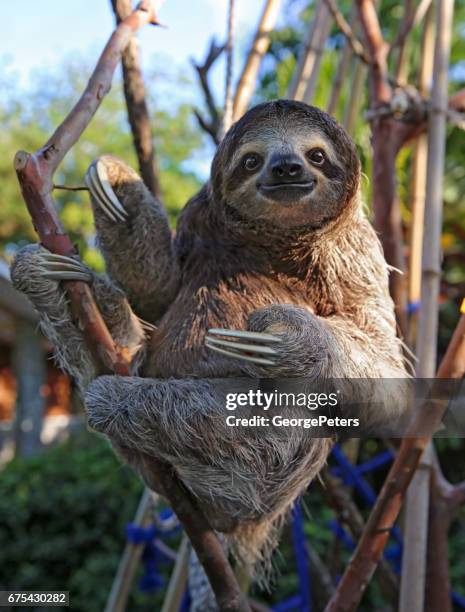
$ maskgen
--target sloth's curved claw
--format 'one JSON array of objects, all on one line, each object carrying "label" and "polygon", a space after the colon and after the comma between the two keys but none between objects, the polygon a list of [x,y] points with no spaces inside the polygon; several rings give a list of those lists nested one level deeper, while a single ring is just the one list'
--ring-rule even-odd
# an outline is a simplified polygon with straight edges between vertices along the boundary
[{"label": "sloth's curved claw", "polygon": [[104,163],[99,159],[92,162],[88,169],[84,179],[92,197],[106,215],[114,222],[125,222],[128,214],[114,192],[109,180],[107,172]]},{"label": "sloth's curved claw", "polygon": [[138,317],[138,320],[140,324],[145,337],[149,340],[152,335],[157,329],[158,328],[154,325]]},{"label": "sloth's curved claw", "polygon": [[89,283],[92,281],[92,275],[89,269],[80,261],[72,257],[49,253],[42,253],[41,258],[41,277],[57,281],[68,280],[77,280]]},{"label": "sloth's curved claw", "polygon": [[[205,339],[205,345],[209,349],[229,357],[251,362],[261,365],[274,366],[277,362],[272,358],[278,355],[277,350],[268,345],[281,342],[281,338],[267,333],[222,329],[210,329]],[[218,338],[215,336],[222,336],[229,339]]]}]

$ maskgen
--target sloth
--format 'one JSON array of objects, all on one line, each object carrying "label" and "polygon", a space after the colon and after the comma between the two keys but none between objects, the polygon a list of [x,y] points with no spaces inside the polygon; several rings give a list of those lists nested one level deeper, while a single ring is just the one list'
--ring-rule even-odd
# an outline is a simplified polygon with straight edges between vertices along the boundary
[{"label": "sloth", "polygon": [[[173,236],[162,204],[150,194],[137,174],[119,159],[106,154],[92,163],[86,175],[99,243],[106,263],[106,276],[99,277],[75,257],[57,256],[40,246],[27,246],[17,254],[11,273],[14,286],[27,294],[40,314],[42,329],[54,344],[59,363],[76,380],[83,393],[90,426],[107,435],[117,451],[152,485],[154,481],[141,457],[149,455],[166,462],[204,510],[213,528],[226,534],[238,557],[251,567],[265,557],[276,541],[277,528],[294,502],[325,464],[334,442],[333,437],[314,437],[305,429],[293,427],[285,435],[227,426],[222,393],[235,378],[269,379],[302,377],[310,381],[364,378],[398,379],[407,377],[401,340],[397,338],[393,304],[388,292],[388,270],[378,238],[365,215],[360,198],[360,165],[354,143],[334,118],[314,107],[291,100],[278,100],[257,105],[232,126],[216,150],[208,183],[185,205]],[[73,318],[62,286],[62,280],[87,281],[112,335],[132,359],[132,377],[99,375]],[[402,420],[402,400],[394,394],[375,411],[368,408],[364,418],[370,425]]]}]

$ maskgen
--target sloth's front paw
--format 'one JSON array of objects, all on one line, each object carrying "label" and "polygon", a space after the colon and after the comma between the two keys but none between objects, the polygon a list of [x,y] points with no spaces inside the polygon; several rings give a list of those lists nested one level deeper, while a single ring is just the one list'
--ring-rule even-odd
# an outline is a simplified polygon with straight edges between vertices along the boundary
[{"label": "sloth's front paw", "polygon": [[244,360],[243,371],[252,376],[282,377],[291,376],[316,376],[327,358],[326,334],[321,322],[312,314],[306,310],[292,305],[274,305],[253,311],[248,321],[248,331],[220,329],[211,329],[206,337],[206,346],[210,349],[232,358]]},{"label": "sloth's front paw", "polygon": [[[92,201],[112,222],[125,222],[128,216],[128,212],[117,196],[113,188],[109,175],[115,167],[119,169],[120,164],[127,173],[133,172],[117,159],[110,156],[104,156],[93,161],[89,168],[85,176],[85,181],[90,193]],[[134,180],[134,178],[131,173],[131,179]]]}]

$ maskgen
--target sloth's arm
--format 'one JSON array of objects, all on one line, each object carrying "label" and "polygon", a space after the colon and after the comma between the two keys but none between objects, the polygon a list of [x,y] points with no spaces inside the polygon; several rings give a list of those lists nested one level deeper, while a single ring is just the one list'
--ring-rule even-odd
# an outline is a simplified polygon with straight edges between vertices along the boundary
[{"label": "sloth's arm", "polygon": [[[254,311],[248,320],[248,332],[233,330],[210,330],[205,342],[209,348],[239,361],[242,373],[253,378],[286,378],[299,377],[323,383],[331,379],[339,380],[338,384],[343,384],[341,379],[346,380],[356,399],[361,400],[362,417],[366,426],[385,425],[390,422],[394,430],[397,426],[397,418],[408,419],[407,392],[407,374],[403,359],[401,342],[396,338],[393,322],[384,319],[381,313],[377,313],[377,319],[373,319],[369,312],[359,314],[365,325],[357,325],[347,317],[335,316],[323,318],[301,308],[289,305],[275,305]],[[367,379],[355,383],[349,379]]]},{"label": "sloth's arm", "polygon": [[368,377],[400,378],[405,376],[400,342],[396,337],[394,327],[380,317],[377,322],[371,321],[367,312],[367,328],[360,327],[346,317],[334,316],[322,318],[298,306],[277,304],[254,311],[249,318],[246,331],[221,329],[210,330],[206,337],[206,347],[219,353],[242,361],[242,371],[253,377],[299,377],[351,378]]},{"label": "sloth's arm", "polygon": [[174,298],[179,285],[179,271],[173,248],[172,234],[168,224],[167,215],[161,204],[147,189],[138,175],[122,161],[109,155],[96,159],[90,166],[86,175],[86,182],[89,188],[97,232],[98,242],[104,256],[108,274],[123,288],[134,311],[144,319],[153,323],[160,317]]},{"label": "sloth's arm", "polygon": [[11,276],[14,287],[27,295],[40,315],[40,326],[44,334],[52,343],[57,361],[76,381],[81,391],[85,390],[90,382],[96,375],[94,364],[83,339],[82,335],[73,322],[65,294],[59,282],[63,280],[77,280],[88,282],[101,313],[116,343],[125,348],[132,358],[142,351],[146,332],[144,325],[132,311],[123,292],[107,278],[97,276],[77,259],[52,254],[38,245],[29,245],[21,250],[16,256],[11,269]]}]

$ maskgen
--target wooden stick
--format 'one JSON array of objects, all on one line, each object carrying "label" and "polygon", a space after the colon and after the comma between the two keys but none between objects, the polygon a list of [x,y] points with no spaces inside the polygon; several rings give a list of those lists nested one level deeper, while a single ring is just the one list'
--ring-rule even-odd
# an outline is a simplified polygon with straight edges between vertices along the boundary
[{"label": "wooden stick", "polygon": [[353,75],[348,99],[344,114],[343,124],[349,134],[353,136],[355,131],[357,119],[359,118],[360,111],[362,104],[365,83],[367,76],[367,67],[354,55],[352,64],[355,64],[355,69],[351,71]]},{"label": "wooden stick", "polygon": [[209,71],[225,49],[225,45],[217,45],[213,37],[210,42],[209,50],[203,64],[197,64],[193,58],[191,62],[198,75],[200,85],[204,95],[205,101],[209,116],[207,120],[198,110],[194,109],[194,113],[200,126],[212,139],[215,145],[219,145],[221,128],[221,120],[213,94],[211,90],[208,78]]},{"label": "wooden stick", "polygon": [[233,108],[233,121],[238,120],[246,111],[255,88],[259,70],[262,60],[268,49],[270,44],[270,35],[275,25],[281,4],[281,0],[265,0],[264,6],[254,38],[240,77],[238,83],[235,94]]},{"label": "wooden stick", "polygon": [[[443,181],[448,99],[447,94],[449,61],[454,0],[440,0],[437,11],[437,31],[434,58],[433,81],[431,103],[432,107],[428,123],[428,154],[426,180],[425,222],[422,261],[422,292],[417,353],[419,361],[418,374],[419,378],[433,378],[436,368],[438,321],[438,311],[441,271],[441,243],[443,196]],[[406,514],[404,552],[403,556],[400,604],[400,612],[408,612],[423,611],[424,606],[430,477],[430,470],[421,470],[414,478],[408,492]],[[432,449],[428,448],[423,464],[431,465]]]},{"label": "wooden stick", "polygon": [[184,594],[187,588],[188,576],[189,548],[189,542],[187,537],[183,535],[178,552],[176,562],[173,570],[170,579],[165,596],[161,612],[178,612],[180,608]]},{"label": "wooden stick", "polygon": [[[52,252],[65,255],[76,255],[75,249],[63,228],[55,210],[52,197],[54,172],[68,151],[77,141],[100,105],[103,98],[110,88],[114,72],[124,49],[138,29],[148,23],[157,24],[156,14],[150,1],[142,1],[130,15],[121,21],[111,36],[101,55],[84,92],[77,103],[43,148],[32,154],[21,151],[16,154],[15,167],[23,196],[42,244]],[[176,478],[170,466],[150,457],[144,457],[150,488],[162,491],[184,527],[208,576],[219,605],[226,611],[250,612],[250,608],[239,588],[222,546],[199,509]],[[126,375],[130,373],[128,360],[124,352],[116,346],[96,305],[89,287],[85,283],[66,281],[64,285],[69,299],[73,315],[93,356],[98,371]]]},{"label": "wooden stick", "polygon": [[450,612],[452,608],[450,593],[448,541],[448,532],[458,509],[465,501],[465,482],[454,485],[447,481],[442,472],[437,456],[434,454],[432,468],[430,506],[428,532],[428,554],[425,606],[426,612],[435,612],[439,610],[443,612]]},{"label": "wooden stick", "polygon": [[[421,263],[423,243],[424,209],[426,190],[427,156],[427,135],[422,132],[414,143],[412,170],[411,197],[412,207],[409,242],[409,253],[408,292],[410,304],[415,307],[409,318],[409,346],[414,347],[417,334],[419,307],[421,296]],[[421,95],[429,98],[433,67],[434,53],[434,40],[435,32],[434,9],[430,7],[424,23],[421,48],[421,65],[418,80],[418,88]]]},{"label": "wooden stick", "polygon": [[328,37],[332,22],[332,16],[325,2],[322,7],[318,24],[316,24],[316,28],[312,53],[313,58],[312,63],[312,67],[305,84],[305,90],[303,96],[303,101],[310,105],[314,97],[324,51],[325,47],[325,43]]},{"label": "wooden stick", "polygon": [[[345,36],[348,44],[351,48],[353,53],[362,61],[368,64],[371,64],[371,58],[364,47],[364,46],[358,39],[354,31],[352,18],[349,23],[348,23],[338,8],[335,0],[325,0],[326,3],[332,15],[335,22],[341,31]],[[351,12],[351,18],[355,13],[356,12]]]},{"label": "wooden stick", "polygon": [[[138,160],[139,170],[142,178],[148,189],[157,197],[161,197],[160,185],[153,141],[152,131],[145,92],[145,88],[142,74],[140,56],[137,39],[133,36],[123,52],[122,57],[123,84],[129,123]],[[132,0],[111,0],[117,24],[132,12]]]},{"label": "wooden stick", "polygon": [[[346,39],[343,50],[339,55],[339,59],[329,101],[326,109],[329,114],[334,115],[336,114],[339,101],[342,90],[343,89],[344,81],[353,52],[352,47]],[[352,7],[348,26],[352,32],[356,22],[356,11],[354,7]]]},{"label": "wooden stick", "polygon": [[[127,542],[122,556],[119,563],[117,572],[113,582],[111,590],[105,606],[105,612],[124,612],[140,559],[144,549],[145,543],[139,543]],[[142,496],[133,521],[136,526],[145,528],[151,523],[151,510],[153,502],[152,493],[147,489],[145,489]]]},{"label": "wooden stick", "polygon": [[221,136],[223,137],[232,125],[233,121],[233,94],[232,90],[233,84],[234,43],[235,0],[228,0],[227,36],[225,49],[226,51],[226,63],[225,86],[225,96],[223,118],[221,128]]},{"label": "wooden stick", "polygon": [[311,76],[315,73],[315,68],[317,61],[317,57],[322,51],[321,47],[327,36],[324,36],[323,41],[321,35],[326,28],[330,18],[330,14],[324,0],[320,0],[315,6],[313,18],[310,21],[303,47],[298,62],[288,93],[289,98],[301,101],[304,99],[308,83],[311,78],[314,83],[315,79]]}]

